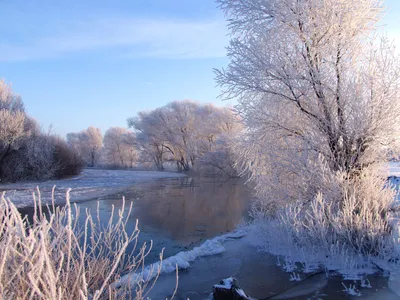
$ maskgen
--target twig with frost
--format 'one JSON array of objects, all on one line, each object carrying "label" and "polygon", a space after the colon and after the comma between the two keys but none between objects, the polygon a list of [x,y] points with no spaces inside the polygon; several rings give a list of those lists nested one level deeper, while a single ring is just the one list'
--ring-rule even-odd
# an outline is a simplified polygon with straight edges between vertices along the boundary
[{"label": "twig with frost", "polygon": [[283,265],[283,269],[287,272],[293,272],[296,268],[295,262],[289,257],[287,256],[286,255],[285,260]]},{"label": "twig with frost", "polygon": [[344,289],[343,291],[352,296],[361,296],[361,292],[356,288],[355,283],[354,285],[350,284],[349,283],[349,287],[347,287],[342,281],[342,287],[343,285]]},{"label": "twig with frost", "polygon": [[293,272],[290,276],[290,279],[288,280],[293,281],[301,281],[300,275],[297,273]]},{"label": "twig with frost", "polygon": [[361,281],[361,287],[364,288],[372,288],[370,281],[369,282],[368,278],[362,278]]}]

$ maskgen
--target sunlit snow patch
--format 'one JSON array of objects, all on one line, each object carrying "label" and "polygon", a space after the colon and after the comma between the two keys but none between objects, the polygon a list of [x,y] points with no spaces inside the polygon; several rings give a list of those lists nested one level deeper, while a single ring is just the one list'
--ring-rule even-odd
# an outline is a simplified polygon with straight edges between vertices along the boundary
[{"label": "sunlit snow patch", "polygon": [[225,234],[206,241],[198,247],[194,247],[192,250],[179,252],[179,253],[163,260],[163,261],[154,263],[145,267],[142,271],[125,275],[118,281],[113,284],[116,288],[126,284],[135,285],[138,281],[147,282],[155,278],[159,274],[173,273],[176,269],[176,265],[180,269],[186,269],[190,267],[190,263],[200,257],[209,256],[222,253],[225,249],[222,243],[228,240],[233,239],[241,238],[246,235],[244,230],[238,230]]}]

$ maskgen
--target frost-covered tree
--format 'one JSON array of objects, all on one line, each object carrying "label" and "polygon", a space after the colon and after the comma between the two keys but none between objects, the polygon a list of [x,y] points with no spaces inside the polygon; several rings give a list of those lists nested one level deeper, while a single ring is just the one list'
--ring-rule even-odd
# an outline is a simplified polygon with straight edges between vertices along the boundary
[{"label": "frost-covered tree", "polygon": [[[283,251],[289,249],[319,264],[335,265],[338,256],[345,257],[347,262],[359,259],[365,262],[365,257],[386,261],[399,258],[393,235],[397,229],[396,223],[391,221],[399,216],[393,209],[395,192],[388,186],[383,164],[391,152],[398,153],[399,148],[400,112],[400,74],[399,59],[392,46],[385,38],[376,38],[376,25],[384,10],[382,1],[372,0],[347,1],[339,0],[217,0],[228,19],[231,37],[228,53],[230,61],[228,68],[216,71],[216,80],[223,89],[223,97],[238,99],[237,109],[246,126],[246,134],[234,149],[238,163],[250,176],[260,199],[253,214],[261,217],[260,241],[267,237],[267,248]],[[274,220],[264,218],[266,214],[277,216]]]},{"label": "frost-covered tree", "polygon": [[139,112],[138,116],[127,119],[128,127],[133,128],[136,132],[137,143],[140,151],[140,159],[142,163],[154,162],[156,168],[160,171],[164,171],[165,154],[167,150],[166,140],[163,136],[163,126],[163,117],[161,109],[157,109],[147,112]]},{"label": "frost-covered tree", "polygon": [[4,80],[0,80],[0,164],[4,157],[7,156],[16,145],[19,140],[26,135],[25,128],[24,129],[25,121],[25,114],[23,105],[20,97],[14,94],[10,85],[5,82]]},{"label": "frost-covered tree", "polygon": [[77,133],[67,133],[67,142],[70,148],[81,158],[85,161],[88,166],[93,167],[98,163],[103,143],[103,138],[100,129],[92,126]]},{"label": "frost-covered tree", "polygon": [[196,159],[196,147],[194,142],[195,136],[195,124],[196,110],[199,106],[194,102],[186,100],[187,101],[178,101],[172,102],[162,107],[149,112],[143,112],[139,113],[138,117],[128,119],[128,126],[133,128],[139,132],[138,139],[144,149],[150,149],[153,154],[153,159],[158,169],[163,170],[163,165],[166,160],[175,162],[179,170],[187,171],[194,163]]},{"label": "frost-covered tree", "polygon": [[201,131],[199,134],[202,138],[198,140],[200,156],[199,164],[199,168],[202,173],[209,174],[218,174],[225,175],[229,177],[236,177],[239,175],[235,164],[234,145],[243,134],[243,128],[242,123],[239,117],[231,107],[219,107],[211,106],[211,113],[207,114],[201,114],[200,122],[203,124]]},{"label": "frost-covered tree", "polygon": [[72,154],[66,146],[64,141],[54,136],[42,133],[37,122],[25,113],[23,103],[20,97],[13,92],[10,85],[0,79],[0,181],[15,181],[25,179],[39,179],[58,178],[67,175],[74,175],[79,173],[81,165],[73,163],[71,159]]},{"label": "frost-covered tree", "polygon": [[197,116],[196,111],[200,105],[190,100],[185,100],[183,101],[175,101],[168,104],[163,108],[163,121],[167,123],[167,127],[164,131],[164,136],[167,142],[168,146],[167,146],[174,158],[177,164],[178,170],[188,171],[192,167],[193,167],[198,156],[196,141],[196,127],[203,125],[195,121]]},{"label": "frost-covered tree", "polygon": [[137,152],[138,145],[136,135],[131,131],[127,131],[127,132],[123,134],[123,143],[125,151],[126,162],[128,167],[133,168],[134,164],[137,162],[138,156],[138,150]]},{"label": "frost-covered tree", "polygon": [[81,137],[80,133],[76,133],[72,132],[66,135],[66,139],[67,145],[69,148],[73,153],[74,161],[78,164],[82,162],[83,162],[83,147],[80,136]]},{"label": "frost-covered tree", "polygon": [[126,167],[133,167],[133,164],[136,158],[136,142],[135,135],[130,131],[125,128],[117,127],[110,127],[105,133],[103,140],[106,159],[108,164],[111,164],[115,166]]},{"label": "frost-covered tree", "polygon": [[20,141],[27,135],[27,131],[25,129],[25,114],[23,105],[20,97],[14,94],[12,90],[11,85],[7,84],[4,80],[0,80],[0,180],[2,180],[4,176],[3,171],[4,160],[10,155],[12,151],[18,149]]},{"label": "frost-covered tree", "polygon": [[126,129],[119,127],[111,127],[105,132],[104,136],[103,141],[105,152],[108,162],[109,162],[115,165],[119,164],[123,167],[125,165],[123,151],[122,146],[123,148],[123,134],[125,133]]},{"label": "frost-covered tree", "polygon": [[17,111],[24,112],[24,106],[20,96],[14,93],[10,84],[6,84],[5,80],[0,79],[0,109],[3,109],[15,112]]},{"label": "frost-covered tree", "polygon": [[389,151],[398,149],[400,122],[399,78],[400,74],[398,59],[391,44],[385,39],[374,39],[376,26],[383,13],[382,1],[372,0],[348,1],[332,0],[217,0],[228,19],[231,39],[228,51],[230,62],[227,68],[216,71],[216,80],[222,86],[224,97],[238,99],[237,108],[248,129],[246,137],[238,148],[239,158],[243,168],[249,172],[263,198],[273,201],[282,200],[310,199],[332,181],[329,177],[341,172],[346,173],[349,179],[357,177],[363,169],[385,160]]},{"label": "frost-covered tree", "polygon": [[83,139],[85,147],[84,148],[86,151],[86,158],[88,162],[88,165],[92,167],[96,165],[98,161],[100,152],[102,147],[102,140],[103,140],[101,132],[99,128],[96,128],[92,126],[89,126],[83,133]]},{"label": "frost-covered tree", "polygon": [[0,161],[8,154],[21,138],[25,136],[24,126],[25,116],[23,112],[18,111],[14,112],[6,109],[0,109],[0,144],[2,150],[0,156]]},{"label": "frost-covered tree", "polygon": [[[150,156],[159,170],[164,170],[164,162],[174,162],[178,170],[183,171],[187,171],[197,166],[197,162],[208,153],[207,157],[212,157],[213,164],[220,159],[222,164],[214,164],[219,167],[226,164],[226,154],[225,149],[227,146],[228,135],[230,135],[229,139],[233,138],[237,132],[239,127],[237,117],[230,108],[220,108],[210,104],[201,104],[188,100],[171,102],[164,106],[148,112],[140,112],[137,117],[128,119],[128,126],[135,129],[137,133],[137,143],[142,148],[141,153],[146,156]],[[211,160],[203,159],[200,163],[211,168]],[[220,155],[208,155],[212,151],[217,151]]]}]

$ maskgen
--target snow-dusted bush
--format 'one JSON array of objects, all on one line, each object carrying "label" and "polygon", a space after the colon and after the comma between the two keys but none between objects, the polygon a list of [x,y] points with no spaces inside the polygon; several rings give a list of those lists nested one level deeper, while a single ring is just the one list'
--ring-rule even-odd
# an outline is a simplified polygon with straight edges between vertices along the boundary
[{"label": "snow-dusted bush", "polygon": [[134,253],[127,253],[128,245],[136,245],[139,232],[137,225],[130,233],[127,229],[127,223],[129,219],[132,206],[125,208],[124,204],[119,211],[113,211],[108,223],[103,227],[100,223],[99,214],[92,216],[90,212],[86,211],[86,218],[83,223],[79,223],[79,209],[70,205],[68,192],[66,206],[62,207],[52,207],[42,211],[40,196],[35,198],[35,212],[31,224],[28,219],[22,217],[13,204],[2,195],[0,202],[0,299],[7,299],[133,299],[144,299],[149,287],[147,283],[139,282],[133,287],[123,286],[118,289],[112,287],[112,283],[120,279],[124,272],[133,272],[141,270],[146,254],[149,250],[145,245]]},{"label": "snow-dusted bush", "polygon": [[288,205],[281,217],[282,222],[291,230],[295,242],[302,247],[313,245],[328,251],[332,245],[338,243],[347,247],[356,254],[363,256],[375,256],[384,255],[389,251],[393,251],[390,246],[393,239],[391,232],[397,228],[392,228],[391,219],[397,216],[393,209],[395,191],[389,188],[385,188],[386,182],[368,170],[363,170],[359,176],[350,179],[338,174],[339,187],[338,196],[330,198],[331,194],[325,197],[322,193],[318,193],[311,201],[309,205],[302,202]]},{"label": "snow-dusted bush", "polygon": [[295,262],[302,264],[302,271],[309,272],[316,270],[323,266],[329,270],[338,271],[349,279],[360,279],[362,274],[374,272],[376,264],[389,269],[388,261],[396,262],[400,257],[398,235],[399,227],[397,221],[399,217],[395,204],[395,190],[387,186],[387,182],[374,170],[365,169],[356,177],[350,179],[342,174],[337,174],[335,185],[330,193],[325,194],[319,193],[308,202],[300,201],[288,204],[283,208],[277,210],[277,218],[269,216],[259,210],[252,211],[255,220],[252,228],[259,246],[272,253],[283,256],[293,267]]},{"label": "snow-dusted bush", "polygon": [[37,180],[56,179],[68,176],[79,174],[83,166],[82,162],[74,156],[73,151],[67,147],[65,141],[55,136],[49,135],[45,135],[40,133],[26,137],[19,142],[19,148],[9,153],[1,164],[2,176],[2,181]]},{"label": "snow-dusted bush", "polygon": [[67,148],[65,142],[61,139],[52,135],[43,133],[36,121],[25,113],[21,98],[13,93],[11,86],[0,80],[0,181],[11,181],[35,179],[40,179],[59,178],[68,175],[74,175],[78,174],[82,166],[77,160],[73,160],[73,152]]},{"label": "snow-dusted bush", "polygon": [[84,166],[84,162],[81,158],[77,156],[75,152],[69,148],[65,140],[58,137],[53,137],[54,143],[54,149],[53,158],[58,167],[55,171],[54,178],[62,178],[68,176],[78,175]]}]

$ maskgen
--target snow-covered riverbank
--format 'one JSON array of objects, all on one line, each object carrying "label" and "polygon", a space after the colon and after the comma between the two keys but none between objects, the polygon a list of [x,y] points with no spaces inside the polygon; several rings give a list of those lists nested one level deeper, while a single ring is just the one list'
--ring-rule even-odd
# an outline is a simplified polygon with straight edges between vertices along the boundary
[{"label": "snow-covered riverbank", "polygon": [[[218,251],[213,255],[208,256],[198,255],[195,260],[183,267],[180,258],[186,253],[184,252],[166,259],[166,264],[162,269],[163,276],[160,276],[154,288],[149,295],[151,299],[163,299],[172,295],[175,285],[176,278],[174,273],[175,267],[170,265],[172,261],[182,268],[179,274],[179,284],[177,295],[177,299],[202,299],[209,298],[214,284],[218,284],[220,280],[232,276],[237,278],[242,289],[250,295],[261,299],[277,295],[272,299],[315,299],[319,298],[334,299],[346,299],[354,297],[358,299],[399,299],[393,289],[393,279],[398,286],[398,281],[393,277],[370,275],[356,282],[352,279],[346,278],[332,270],[328,278],[324,272],[320,273],[320,265],[316,263],[315,270],[318,274],[314,276],[302,272],[301,264],[296,265],[295,261],[285,260],[286,253],[279,254],[280,258],[265,251],[260,251],[259,238],[254,230],[255,225],[243,227],[241,232],[246,234],[241,238],[224,240],[218,245]],[[400,163],[390,163],[390,176],[400,177]],[[204,247],[218,238],[204,242]],[[285,272],[284,264],[290,264],[291,268],[286,268],[288,272]],[[375,273],[378,269],[370,269],[368,273]],[[337,261],[339,266],[342,261]],[[351,265],[351,260],[346,262]],[[202,249],[201,245],[197,250]]]},{"label": "snow-covered riverbank", "polygon": [[[319,299],[383,299],[392,300],[400,298],[388,288],[388,277],[371,275],[363,285],[361,281],[346,280],[339,274],[332,273],[327,277],[325,271],[305,274],[300,269],[289,272],[285,271],[281,264],[285,263],[281,258],[264,251],[260,251],[254,244],[254,236],[249,232],[250,228],[245,227],[238,231],[209,240],[190,251],[184,251],[166,259],[161,267],[161,275],[148,295],[150,299],[165,299],[173,295],[176,284],[175,263],[179,268],[179,282],[176,294],[176,299],[185,299],[198,300],[211,299],[213,285],[218,284],[223,278],[235,277],[238,281],[241,288],[249,295],[255,299]],[[150,274],[149,270],[157,270],[158,265],[145,267],[143,276],[136,274],[124,278],[133,281],[146,277],[153,278],[155,274]],[[351,295],[344,287],[349,288],[353,286],[358,289],[359,295]],[[213,251],[208,246],[215,243],[217,247]],[[368,288],[369,283],[372,288]]]},{"label": "snow-covered riverbank", "polygon": [[43,204],[50,203],[51,199],[53,186],[56,186],[55,191],[55,197],[56,203],[61,203],[65,202],[65,197],[66,191],[70,188],[71,201],[74,202],[97,198],[122,191],[135,183],[148,181],[156,179],[185,177],[186,175],[180,173],[168,172],[146,171],[114,170],[88,169],[84,169],[81,174],[67,179],[55,180],[51,180],[39,182],[22,182],[7,184],[0,184],[0,191],[6,191],[6,197],[9,197],[17,207],[25,207],[33,206],[33,200],[32,193],[39,187]]}]

